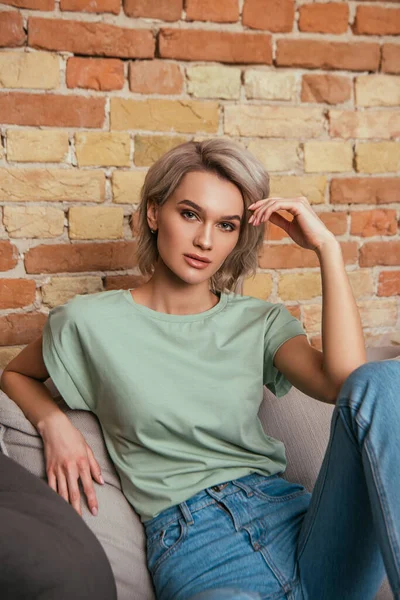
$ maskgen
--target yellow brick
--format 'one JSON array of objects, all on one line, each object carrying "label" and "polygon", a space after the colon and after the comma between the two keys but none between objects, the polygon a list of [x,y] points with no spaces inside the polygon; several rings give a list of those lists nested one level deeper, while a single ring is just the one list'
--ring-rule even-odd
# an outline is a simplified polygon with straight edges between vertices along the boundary
[{"label": "yellow brick", "polygon": [[64,211],[58,208],[38,206],[13,206],[4,206],[4,225],[11,238],[50,238],[57,237],[63,234],[64,220]]},{"label": "yellow brick", "polygon": [[305,172],[348,172],[352,171],[352,165],[353,155],[351,142],[333,141],[310,141],[304,143],[304,168]]},{"label": "yellow brick", "polygon": [[303,322],[304,328],[307,333],[321,333],[322,311],[322,304],[310,304],[303,307]]},{"label": "yellow brick", "polygon": [[243,295],[255,297],[260,299],[267,300],[270,296],[272,292],[272,275],[268,273],[256,273],[254,277],[247,277],[243,282]]},{"label": "yellow brick", "polygon": [[293,273],[280,275],[278,286],[278,294],[282,301],[293,300],[307,300],[322,295],[322,286],[320,272],[308,272],[306,273]]},{"label": "yellow brick", "polygon": [[15,130],[9,129],[7,132],[7,152],[8,160],[12,161],[31,162],[58,162],[65,161],[67,157],[69,148],[68,135],[68,131],[59,131],[32,129],[21,129]]},{"label": "yellow brick", "polygon": [[299,143],[295,141],[269,140],[262,139],[258,139],[248,143],[248,150],[254,154],[263,164],[268,171],[281,171],[298,170],[302,168],[302,160],[299,154]]},{"label": "yellow brick", "polygon": [[187,138],[180,136],[166,136],[144,135],[139,134],[135,136],[134,145],[134,162],[136,166],[150,166],[155,162],[169,150],[187,141]]},{"label": "yellow brick", "polygon": [[217,102],[207,102],[183,100],[175,100],[153,99],[142,101],[120,98],[111,98],[111,129],[118,130],[140,130],[177,132],[184,133],[206,132],[217,133],[219,118]]},{"label": "yellow brick", "polygon": [[80,171],[76,169],[46,169],[0,168],[0,202],[33,202],[44,201],[55,202],[59,201],[96,202],[103,202],[105,195],[105,175],[101,171],[95,170]]},{"label": "yellow brick", "polygon": [[97,293],[103,291],[102,280],[100,276],[86,276],[68,277],[53,277],[50,282],[42,285],[41,288],[43,305],[44,304],[51,308],[64,304],[78,294],[86,294]]},{"label": "yellow brick", "polygon": [[234,99],[238,99],[240,95],[241,81],[241,73],[239,68],[234,67],[199,65],[190,67],[186,70],[188,82],[188,92],[196,97],[211,98]]},{"label": "yellow brick", "polygon": [[110,132],[79,132],[75,134],[76,155],[79,166],[130,166],[130,136],[128,133]]},{"label": "yellow brick", "polygon": [[324,133],[324,117],[322,108],[309,108],[251,105],[226,105],[224,111],[225,115],[224,132],[229,135],[248,136],[265,136],[287,138],[310,137],[318,137]]},{"label": "yellow brick", "polygon": [[71,207],[69,211],[69,239],[120,239],[124,237],[123,228],[123,221],[124,215],[122,207],[83,207]]},{"label": "yellow brick", "polygon": [[397,323],[398,313],[397,298],[389,298],[387,299],[378,299],[359,301],[357,303],[363,327],[394,327]]},{"label": "yellow brick", "polygon": [[147,171],[140,170],[142,171],[114,171],[112,175],[112,184],[113,202],[119,204],[138,204],[140,201],[140,193]]},{"label": "yellow brick", "polygon": [[8,88],[37,89],[53,89],[59,87],[60,74],[59,59],[57,55],[45,52],[6,52],[0,52],[0,87]]},{"label": "yellow brick", "polygon": [[[390,332],[382,333],[374,333],[365,331],[364,334],[364,339],[366,347],[381,347],[394,345],[398,345],[400,343],[396,341],[395,334]],[[398,350],[399,357],[400,355],[400,347]]]},{"label": "yellow brick", "polygon": [[381,74],[376,75],[361,75],[355,78],[355,100],[357,105],[366,107],[377,106],[400,106],[400,77],[396,76]]},{"label": "yellow brick", "polygon": [[4,347],[0,347],[0,369],[3,370],[11,360],[12,360],[23,350],[23,346],[10,346],[12,347],[2,346]]},{"label": "yellow brick", "polygon": [[305,196],[311,204],[319,204],[324,203],[326,187],[327,187],[327,178],[321,175],[301,176],[288,176],[272,175],[270,181],[270,196],[275,196],[288,198],[289,197]]},{"label": "yellow brick", "polygon": [[396,141],[376,142],[357,143],[355,152],[356,158],[356,168],[357,172],[374,173],[397,172],[400,168],[400,143]]},{"label": "yellow brick", "polygon": [[296,79],[294,75],[290,73],[276,73],[272,71],[267,71],[259,69],[247,69],[245,73],[245,89],[246,97],[250,99],[282,100],[285,101],[294,101],[296,92]]},{"label": "yellow brick", "polygon": [[374,285],[373,278],[371,270],[367,269],[358,269],[355,271],[347,271],[347,275],[348,275],[353,294],[355,298],[359,298],[363,296],[372,296],[374,293]]}]

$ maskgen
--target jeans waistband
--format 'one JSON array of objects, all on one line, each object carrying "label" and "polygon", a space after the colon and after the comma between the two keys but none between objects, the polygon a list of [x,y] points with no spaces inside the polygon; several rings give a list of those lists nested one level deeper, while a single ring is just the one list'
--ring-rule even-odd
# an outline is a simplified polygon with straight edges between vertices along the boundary
[{"label": "jeans waistband", "polygon": [[193,524],[192,513],[203,508],[219,499],[242,490],[250,497],[253,493],[251,486],[257,483],[262,479],[274,480],[281,474],[263,475],[255,472],[237,479],[222,483],[203,489],[185,501],[173,506],[169,507],[151,519],[143,523],[147,537],[150,538],[169,523],[177,520],[182,517],[188,525]]}]

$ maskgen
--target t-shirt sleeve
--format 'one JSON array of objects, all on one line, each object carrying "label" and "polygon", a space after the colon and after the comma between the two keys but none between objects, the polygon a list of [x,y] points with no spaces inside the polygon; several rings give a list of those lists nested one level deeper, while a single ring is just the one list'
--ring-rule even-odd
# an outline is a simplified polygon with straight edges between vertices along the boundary
[{"label": "t-shirt sleeve", "polygon": [[292,385],[289,381],[274,365],[273,361],[276,352],[284,342],[298,335],[307,335],[302,325],[299,320],[295,318],[283,304],[279,303],[273,305],[272,309],[267,314],[265,323],[264,340],[264,358],[263,381],[264,385],[278,397],[285,395],[291,389]]},{"label": "t-shirt sleeve", "polygon": [[42,332],[42,352],[44,363],[53,382],[68,406],[73,409],[94,410],[93,401],[94,396],[92,386],[87,354],[82,343],[82,333],[72,299],[65,304],[54,307],[50,311]]}]

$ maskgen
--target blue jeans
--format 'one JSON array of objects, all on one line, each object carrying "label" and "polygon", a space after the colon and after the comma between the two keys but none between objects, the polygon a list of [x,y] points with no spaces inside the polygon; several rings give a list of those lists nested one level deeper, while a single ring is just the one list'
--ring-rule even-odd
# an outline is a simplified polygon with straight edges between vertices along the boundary
[{"label": "blue jeans", "polygon": [[279,475],[265,476],[255,473],[205,489],[178,505],[168,508],[144,523],[147,543],[147,562],[158,600],[373,600],[386,573],[396,600],[400,598],[400,361],[387,360],[367,363],[352,372],[340,390],[333,413],[328,446],[312,495],[299,483],[290,483]]}]

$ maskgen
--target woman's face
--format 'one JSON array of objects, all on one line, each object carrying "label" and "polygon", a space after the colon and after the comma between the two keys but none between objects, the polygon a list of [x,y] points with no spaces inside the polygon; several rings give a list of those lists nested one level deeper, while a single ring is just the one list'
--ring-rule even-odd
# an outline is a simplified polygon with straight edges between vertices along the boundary
[{"label": "woman's face", "polygon": [[[208,279],[216,273],[236,245],[239,237],[240,225],[244,210],[244,202],[239,188],[231,182],[220,178],[212,172],[190,172],[185,175],[174,192],[162,206],[148,207],[149,227],[158,230],[157,242],[159,257],[169,269],[181,279],[190,283],[200,282]],[[189,264],[185,258],[185,254],[196,254],[211,260],[204,269],[199,269]]]}]

